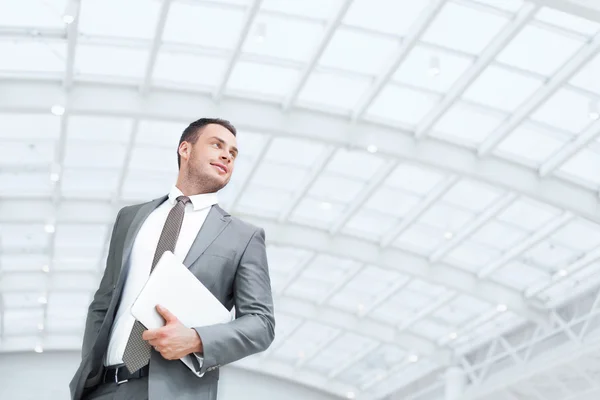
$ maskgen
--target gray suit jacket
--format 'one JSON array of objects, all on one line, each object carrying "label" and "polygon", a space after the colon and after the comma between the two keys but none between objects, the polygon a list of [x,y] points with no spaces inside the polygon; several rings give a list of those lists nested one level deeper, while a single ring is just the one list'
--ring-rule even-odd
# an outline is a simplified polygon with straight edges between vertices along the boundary
[{"label": "gray suit jacket", "polygon": [[[172,398],[183,399],[216,400],[219,371],[219,367],[266,349],[273,342],[275,324],[271,289],[266,254],[264,230],[251,225],[231,216],[218,206],[214,204],[183,262],[197,278],[230,310],[235,306],[236,319],[228,323],[195,328],[203,342],[204,362],[200,372],[205,374],[202,378],[197,377],[179,360],[170,361],[163,359],[159,353],[152,350],[149,379],[149,398],[157,400]],[[70,384],[72,400],[80,399],[85,391],[99,383],[104,371],[103,358],[108,345],[109,337],[124,286],[128,261],[136,235],[146,219],[168,196],[164,196],[148,203],[125,207],[119,211],[113,228],[104,275],[89,307],[82,347],[82,360]]]}]

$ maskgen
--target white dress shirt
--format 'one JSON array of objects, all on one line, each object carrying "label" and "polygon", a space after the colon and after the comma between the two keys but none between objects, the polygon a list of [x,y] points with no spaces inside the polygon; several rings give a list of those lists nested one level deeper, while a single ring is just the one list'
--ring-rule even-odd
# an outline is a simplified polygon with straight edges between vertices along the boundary
[{"label": "white dress shirt", "polygon": [[[108,347],[104,363],[106,367],[123,364],[122,359],[127,342],[135,320],[129,311],[149,276],[151,266],[161,233],[169,212],[176,203],[176,198],[184,194],[174,185],[166,201],[156,208],[143,223],[134,241],[129,262],[129,268],[119,306],[110,335]],[[176,258],[183,262],[206,218],[212,206],[218,202],[217,193],[209,193],[189,196],[191,202],[186,205],[182,225],[174,251]],[[203,358],[198,357],[201,363]]]}]

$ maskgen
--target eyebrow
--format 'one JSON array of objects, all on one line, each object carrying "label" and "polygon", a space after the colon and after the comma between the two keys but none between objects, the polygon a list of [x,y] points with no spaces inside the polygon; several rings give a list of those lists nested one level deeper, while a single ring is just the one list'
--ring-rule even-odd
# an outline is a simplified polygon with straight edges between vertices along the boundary
[{"label": "eyebrow", "polygon": [[[214,136],[213,135],[212,139],[215,139],[222,144],[227,144],[224,140],[218,137]],[[239,153],[237,147],[233,146],[230,147],[235,151],[236,154]]]}]

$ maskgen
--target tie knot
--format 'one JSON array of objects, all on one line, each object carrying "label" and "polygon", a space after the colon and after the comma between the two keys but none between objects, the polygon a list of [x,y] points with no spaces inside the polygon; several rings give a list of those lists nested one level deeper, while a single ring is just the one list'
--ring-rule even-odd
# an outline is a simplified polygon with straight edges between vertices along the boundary
[{"label": "tie knot", "polygon": [[185,205],[190,202],[190,198],[186,196],[180,196],[175,199],[179,202],[181,202]]}]

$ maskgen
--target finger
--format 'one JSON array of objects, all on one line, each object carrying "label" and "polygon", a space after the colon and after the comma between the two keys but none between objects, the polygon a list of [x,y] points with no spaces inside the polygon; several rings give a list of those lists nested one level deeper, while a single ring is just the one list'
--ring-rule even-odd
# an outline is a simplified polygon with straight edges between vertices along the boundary
[{"label": "finger", "polygon": [[147,341],[150,340],[156,339],[158,336],[158,329],[154,329],[152,330],[148,330],[144,331],[142,335],[142,339]]},{"label": "finger", "polygon": [[173,323],[178,321],[177,317],[164,307],[158,305],[157,304],[156,309],[159,313],[164,319],[166,324]]}]

